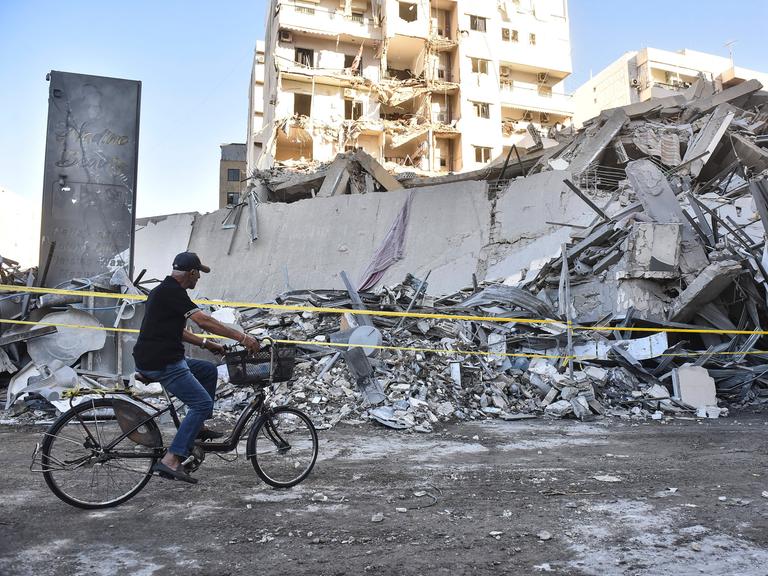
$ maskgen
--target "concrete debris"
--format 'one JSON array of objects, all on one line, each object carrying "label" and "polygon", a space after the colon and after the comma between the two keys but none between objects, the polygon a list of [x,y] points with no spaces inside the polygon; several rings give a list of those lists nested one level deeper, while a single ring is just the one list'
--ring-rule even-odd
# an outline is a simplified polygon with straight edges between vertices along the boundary
[{"label": "concrete debris", "polygon": [[[768,403],[768,361],[762,329],[768,322],[766,235],[768,226],[768,153],[764,147],[768,120],[768,99],[754,80],[717,92],[702,84],[675,95],[604,112],[578,132],[552,134],[558,145],[528,150],[474,172],[427,178],[393,169],[358,148],[324,165],[296,164],[251,174],[258,199],[259,232],[221,230],[220,213],[195,217],[188,247],[218,265],[204,288],[222,299],[371,311],[367,315],[240,308],[228,318],[256,337],[268,335],[317,344],[301,344],[293,382],[274,384],[274,401],[304,408],[320,427],[372,421],[394,429],[427,432],[445,420],[516,419],[537,416],[586,420],[607,416],[629,419],[725,416],[729,406]],[[54,395],[74,379],[96,385],[127,381],[122,367],[109,375],[92,370],[97,343],[56,350],[58,332],[0,323],[0,385],[6,385],[9,409],[34,413],[56,401]],[[9,294],[0,297],[1,320],[43,319],[46,314],[89,314],[87,298]],[[45,270],[20,270],[17,263],[0,257],[0,282],[21,286],[44,285]],[[224,375],[217,410],[228,415],[247,402],[249,391],[229,384]],[[378,95],[384,103],[417,98],[421,83],[403,79]],[[94,313],[92,323],[113,327],[135,311],[121,306],[119,313]],[[128,279],[105,279],[86,286],[116,292],[136,290]],[[283,130],[323,130],[298,116],[284,123]],[[428,315],[402,318],[375,315],[381,310]],[[416,128],[399,132],[392,126],[392,139],[411,137]],[[360,271],[353,283],[340,269]],[[364,131],[364,124],[350,123],[344,130]]]}]

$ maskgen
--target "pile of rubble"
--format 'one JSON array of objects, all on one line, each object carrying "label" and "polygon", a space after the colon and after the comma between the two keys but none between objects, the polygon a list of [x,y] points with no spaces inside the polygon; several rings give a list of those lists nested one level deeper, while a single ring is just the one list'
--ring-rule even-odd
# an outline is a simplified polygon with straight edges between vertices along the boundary
[{"label": "pile of rubble", "polygon": [[[305,408],[319,425],[374,420],[391,427],[428,432],[439,421],[490,418],[514,419],[543,416],[589,419],[601,415],[657,419],[672,415],[715,417],[727,413],[727,406],[764,403],[768,397],[768,352],[763,351],[763,326],[768,319],[766,232],[768,228],[768,94],[753,80],[717,92],[703,79],[684,93],[607,111],[575,134],[558,133],[544,146],[541,138],[516,160],[480,172],[430,179],[392,175],[362,150],[344,154],[318,171],[289,176],[277,171],[260,175],[268,194],[292,199],[391,190],[475,179],[492,181],[488,195],[495,204],[510,176],[532,182],[546,173],[565,185],[562,192],[580,200],[591,219],[546,223],[571,230],[556,256],[548,257],[542,241],[538,259],[521,272],[439,296],[430,293],[428,273],[420,279],[409,275],[401,284],[357,291],[342,272],[347,290],[291,290],[275,300],[295,309],[219,311],[253,334],[296,342],[300,352],[294,380],[274,385],[275,400]],[[19,395],[18,373],[9,382],[9,404],[40,400],[43,388],[51,394],[72,383],[67,367],[75,367],[75,379],[89,377],[80,357],[67,356],[65,366],[50,366],[25,354],[33,340],[28,332],[0,325],[0,372],[32,371],[37,394]],[[12,312],[0,305],[2,318],[19,318],[35,308],[43,319],[45,297],[14,296]],[[233,414],[249,393],[223,382],[218,409]],[[0,267],[5,283],[28,284],[28,276],[5,264]],[[127,278],[101,283],[116,291],[135,290]],[[375,284],[376,274],[365,274],[364,283]]]},{"label": "pile of rubble", "polygon": [[[606,412],[642,416],[685,411],[711,417],[724,413],[716,404],[764,403],[768,395],[768,353],[760,349],[766,306],[768,203],[767,94],[752,80],[718,92],[703,78],[686,92],[605,112],[571,138],[559,138],[560,144],[539,152],[535,165],[529,169],[530,155],[508,171],[529,174],[559,169],[573,177],[565,182],[595,213],[591,226],[576,226],[560,255],[531,267],[519,276],[442,298],[419,300],[413,311],[542,319],[544,323],[422,319],[397,322],[373,316],[370,324],[382,332],[384,344],[397,348],[458,349],[467,352],[451,355],[382,351],[365,377],[377,378],[386,398],[384,407],[361,411],[348,374],[339,388],[332,385],[342,368],[327,368],[326,361],[314,359],[303,365],[297,393],[281,388],[289,401],[303,403],[319,417],[329,412],[331,421],[348,412],[371,417],[392,426],[425,429],[441,418],[516,417],[527,414],[574,415],[582,419]],[[339,323],[297,317],[289,322],[296,339],[327,339]],[[403,310],[409,305],[397,297],[403,287],[382,289],[366,308]],[[327,297],[338,307],[346,297],[317,292],[292,301],[322,305]],[[594,199],[610,197],[601,208]]]}]

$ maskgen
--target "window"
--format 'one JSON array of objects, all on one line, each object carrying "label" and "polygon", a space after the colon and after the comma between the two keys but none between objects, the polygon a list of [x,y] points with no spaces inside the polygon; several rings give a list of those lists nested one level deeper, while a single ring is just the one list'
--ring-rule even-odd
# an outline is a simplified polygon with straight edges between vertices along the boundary
[{"label": "window", "polygon": [[351,21],[356,22],[360,24],[364,24],[364,14],[362,13],[356,12],[352,12],[348,19]]},{"label": "window", "polygon": [[296,5],[294,10],[298,13],[310,15],[314,15],[315,13],[315,9],[311,7]]},{"label": "window", "polygon": [[357,120],[362,117],[363,113],[362,102],[349,99],[345,99],[345,119],[350,120]]},{"label": "window", "polygon": [[295,93],[294,96],[294,114],[307,117],[311,116],[311,109],[312,99],[311,95]]},{"label": "window", "polygon": [[490,162],[492,149],[489,147],[485,147],[475,146],[475,160],[477,163],[481,163],[485,164]]},{"label": "window", "polygon": [[484,74],[488,74],[488,60],[477,58],[471,58],[472,71],[473,73]]},{"label": "window", "polygon": [[530,33],[529,36],[529,44],[532,45],[536,45],[536,34],[534,33]]},{"label": "window", "polygon": [[314,52],[312,49],[300,48],[295,48],[295,62],[303,66],[311,68],[314,66]]},{"label": "window", "polygon": [[474,15],[470,15],[470,29],[475,31],[482,32],[486,32],[486,18]]},{"label": "window", "polygon": [[228,193],[227,194],[227,202],[226,202],[228,206],[233,206],[239,203],[239,193],[235,192],[230,192]]},{"label": "window", "polygon": [[240,180],[240,169],[234,168],[229,168],[227,171],[227,181],[230,182],[239,182]]},{"label": "window", "polygon": [[519,34],[518,35],[518,30],[513,30],[515,29],[511,30],[511,42],[518,42]]},{"label": "window", "polygon": [[507,28],[501,28],[501,32],[502,40],[505,41],[509,42],[511,38],[511,30]]},{"label": "window", "polygon": [[474,106],[476,116],[480,118],[489,119],[490,117],[490,106],[488,103],[480,102],[473,102],[473,108]]},{"label": "window", "polygon": [[363,69],[362,57],[359,61],[356,68],[352,69],[355,60],[357,55],[344,55],[344,69],[351,69],[351,73],[354,75],[362,76],[362,67]]},{"label": "window", "polygon": [[412,22],[417,20],[417,6],[415,3],[405,2],[399,2],[399,18],[407,22]]}]

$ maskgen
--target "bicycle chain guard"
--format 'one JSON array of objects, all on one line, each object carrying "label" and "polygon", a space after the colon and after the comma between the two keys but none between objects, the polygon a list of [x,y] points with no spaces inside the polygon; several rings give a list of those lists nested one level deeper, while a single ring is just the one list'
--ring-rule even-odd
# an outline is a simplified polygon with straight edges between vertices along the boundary
[{"label": "bicycle chain guard", "polygon": [[[125,400],[115,398],[112,402],[114,408],[117,421],[123,433],[127,433],[132,430],[128,435],[129,439],[138,444],[152,448],[158,448],[162,447],[162,439],[160,431],[156,425],[152,426],[153,420],[147,421],[150,415],[138,406]],[[144,422],[146,422],[135,430],[132,429]]]}]

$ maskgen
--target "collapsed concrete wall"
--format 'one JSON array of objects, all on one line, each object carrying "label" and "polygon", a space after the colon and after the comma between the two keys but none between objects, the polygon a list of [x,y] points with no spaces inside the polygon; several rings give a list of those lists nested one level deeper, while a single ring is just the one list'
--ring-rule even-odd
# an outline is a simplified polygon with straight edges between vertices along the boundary
[{"label": "collapsed concrete wall", "polygon": [[[502,279],[519,272],[538,260],[543,261],[559,254],[562,244],[570,241],[577,226],[587,226],[595,221],[597,215],[563,183],[572,176],[569,171],[556,170],[532,175],[512,181],[500,194],[496,202],[493,216],[494,224],[491,236],[491,244],[487,252],[487,270],[484,276],[487,280]],[[593,198],[602,207],[611,197],[606,193],[604,198]],[[556,223],[566,223],[574,226],[567,226]]]},{"label": "collapsed concrete wall", "polygon": [[179,253],[187,250],[192,232],[195,218],[197,213],[191,212],[137,219],[134,246],[134,269],[136,274],[145,269],[144,279],[162,279],[169,273],[174,256]]},{"label": "collapsed concrete wall", "polygon": [[[236,228],[222,228],[227,212],[223,210],[199,216],[195,220],[188,247],[214,268],[214,273],[204,276],[198,285],[195,296],[253,301],[268,301],[286,290],[344,288],[339,272],[344,269],[355,283],[386,235],[393,221],[411,192],[403,190],[379,194],[350,195],[304,200],[290,204],[280,203],[258,205],[258,240],[251,243],[245,213]],[[487,184],[481,180],[415,189],[405,240],[405,256],[387,270],[380,284],[398,283],[408,272],[423,277],[430,269],[429,293],[439,294],[454,291],[471,284],[483,248],[489,243],[491,203],[487,198]],[[141,243],[141,230],[136,236]]]},{"label": "collapsed concrete wall", "polygon": [[[378,285],[399,283],[408,272],[422,278],[431,269],[428,293],[446,294],[470,285],[474,273],[478,281],[504,279],[558,254],[563,242],[569,241],[577,227],[595,222],[596,214],[562,182],[570,177],[569,171],[550,171],[515,180],[492,201],[487,198],[487,184],[483,181],[466,181],[376,194],[346,195],[304,200],[292,203],[268,203],[257,206],[259,238],[251,244],[246,210],[235,228],[221,225],[228,218],[226,209],[203,215],[182,214],[149,221],[137,229],[136,269],[147,268],[146,278],[162,278],[168,271],[174,254],[185,249],[196,251],[216,272],[201,279],[194,296],[266,302],[286,290],[345,288],[338,274],[344,269],[356,284],[411,192],[414,196],[406,232],[404,257],[389,268]],[[593,198],[600,205],[606,204],[610,196]],[[576,227],[557,224],[568,222]]]}]

